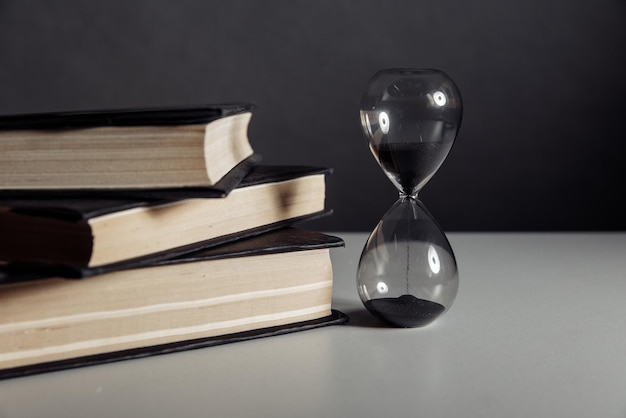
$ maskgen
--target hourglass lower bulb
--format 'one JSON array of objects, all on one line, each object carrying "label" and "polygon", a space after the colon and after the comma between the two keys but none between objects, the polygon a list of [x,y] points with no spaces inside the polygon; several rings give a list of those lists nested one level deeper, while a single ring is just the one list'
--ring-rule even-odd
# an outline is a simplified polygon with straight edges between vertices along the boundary
[{"label": "hourglass lower bulb", "polygon": [[456,296],[458,288],[458,271],[453,251],[443,231],[418,198],[418,193],[442,164],[453,144],[461,122],[462,110],[461,96],[454,82],[442,71],[428,69],[392,69],[379,71],[370,81],[361,101],[361,119],[363,130],[371,151],[383,171],[399,191],[399,199],[383,217],[370,235],[363,250],[357,272],[357,288],[364,305],[372,314],[393,325],[403,327],[417,327],[427,325],[449,309]]}]

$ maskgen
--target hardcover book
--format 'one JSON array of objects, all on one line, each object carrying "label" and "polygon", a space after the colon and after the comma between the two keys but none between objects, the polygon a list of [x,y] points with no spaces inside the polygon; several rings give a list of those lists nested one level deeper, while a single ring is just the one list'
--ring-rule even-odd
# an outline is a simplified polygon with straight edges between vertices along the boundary
[{"label": "hardcover book", "polygon": [[185,253],[199,244],[219,243],[281,227],[309,217],[325,214],[325,182],[328,169],[308,166],[257,166],[245,177],[239,186],[224,198],[193,198],[156,203],[149,201],[118,199],[85,199],[77,198],[55,199],[24,198],[20,199],[0,199],[0,262],[39,262],[74,267],[72,271],[66,269],[64,274],[79,276],[98,273],[98,268],[147,256],[152,259],[163,253]]},{"label": "hardcover book", "polygon": [[252,106],[245,104],[229,104],[191,107],[106,111],[64,112],[0,116],[0,190],[39,193],[52,190],[106,191],[148,189],[172,189],[180,187],[200,188],[214,186],[235,167],[254,155],[248,136],[248,128],[252,113]]},{"label": "hardcover book", "polygon": [[5,378],[86,365],[178,351],[285,333],[345,322],[346,316],[331,309],[333,279],[330,249],[344,244],[340,238],[301,229],[285,228],[250,238],[159,261],[149,266],[115,271],[79,280],[52,278],[31,281],[0,284],[0,378]]}]

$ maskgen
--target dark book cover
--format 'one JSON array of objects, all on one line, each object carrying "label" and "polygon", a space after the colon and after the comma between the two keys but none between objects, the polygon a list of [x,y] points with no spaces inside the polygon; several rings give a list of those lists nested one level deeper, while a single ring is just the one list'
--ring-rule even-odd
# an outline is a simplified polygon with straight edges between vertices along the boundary
[{"label": "dark book cover", "polygon": [[[81,357],[13,368],[0,370],[0,379],[4,379],[106,363],[202,348],[265,337],[274,336],[326,326],[348,323],[349,318],[341,312],[334,310],[330,316],[313,320],[212,337],[189,340],[182,340],[178,342]],[[314,231],[292,228],[285,228],[280,230],[264,234],[248,239],[213,247],[200,249],[194,252],[178,257],[156,261],[153,265],[175,264],[230,257],[242,257],[255,255],[326,248],[340,247],[345,244],[341,238]],[[12,274],[5,270],[2,274]],[[49,274],[55,274],[52,269]]]},{"label": "dark book cover", "polygon": [[288,226],[279,229],[265,232],[249,237],[219,244],[211,243],[200,243],[185,253],[169,253],[160,257],[150,258],[135,262],[133,261],[89,269],[85,269],[89,273],[82,276],[75,276],[64,274],[64,269],[71,270],[71,266],[43,263],[20,263],[0,265],[0,286],[4,283],[11,283],[29,280],[52,278],[83,279],[88,280],[88,277],[120,270],[186,263],[210,260],[240,257],[326,248],[340,247],[345,244],[341,238],[322,233]]},{"label": "dark book cover", "polygon": [[123,127],[134,126],[165,126],[199,124],[205,124],[223,117],[246,112],[251,112],[255,106],[249,103],[227,103],[221,104],[148,108],[97,110],[53,112],[6,115],[0,115],[0,130],[44,130],[90,128],[94,127],[117,126]]}]

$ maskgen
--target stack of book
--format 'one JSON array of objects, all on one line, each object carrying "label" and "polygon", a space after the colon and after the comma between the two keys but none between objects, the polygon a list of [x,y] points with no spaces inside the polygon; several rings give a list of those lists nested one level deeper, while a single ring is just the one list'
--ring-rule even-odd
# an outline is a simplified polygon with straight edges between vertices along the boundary
[{"label": "stack of book", "polygon": [[260,164],[247,135],[253,107],[244,104],[187,108],[35,114],[0,117],[0,378],[4,378],[221,344],[345,322],[346,316],[330,308],[333,282],[330,249],[344,244],[341,239],[318,232],[296,228],[293,224],[329,213],[325,206],[326,168],[303,166],[269,166]]}]

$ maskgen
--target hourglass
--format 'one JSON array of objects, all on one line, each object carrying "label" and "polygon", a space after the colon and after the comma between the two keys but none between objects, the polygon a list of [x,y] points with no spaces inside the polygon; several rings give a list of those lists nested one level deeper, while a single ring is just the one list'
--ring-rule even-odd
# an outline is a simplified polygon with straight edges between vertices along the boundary
[{"label": "hourglass", "polygon": [[371,313],[392,325],[400,327],[419,327],[429,324],[449,309],[456,296],[458,288],[458,271],[453,251],[443,231],[418,198],[418,193],[437,171],[447,156],[455,140],[462,119],[462,105],[460,93],[453,81],[442,71],[431,69],[388,69],[377,72],[369,82],[360,102],[361,124],[371,152],[383,171],[399,192],[399,198],[383,217],[368,238],[360,258],[357,274],[358,293],[365,306]]}]

